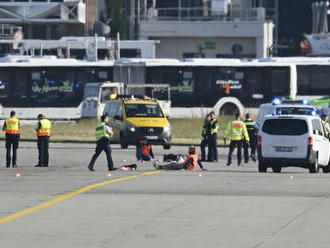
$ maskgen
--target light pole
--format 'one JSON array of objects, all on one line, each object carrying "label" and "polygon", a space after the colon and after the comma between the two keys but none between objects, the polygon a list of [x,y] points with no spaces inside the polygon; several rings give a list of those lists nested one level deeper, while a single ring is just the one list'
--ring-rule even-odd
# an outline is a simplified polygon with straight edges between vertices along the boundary
[{"label": "light pole", "polygon": [[278,48],[279,32],[279,0],[274,0],[275,2],[275,28],[274,32],[275,30],[274,37],[275,35],[274,40],[274,55],[277,56],[278,56]]}]

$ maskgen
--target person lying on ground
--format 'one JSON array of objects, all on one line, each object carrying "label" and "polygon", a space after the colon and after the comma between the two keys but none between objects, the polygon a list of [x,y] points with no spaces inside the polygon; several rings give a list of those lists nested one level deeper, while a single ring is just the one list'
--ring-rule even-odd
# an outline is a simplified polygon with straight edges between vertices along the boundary
[{"label": "person lying on ground", "polygon": [[196,147],[192,146],[190,146],[188,150],[188,154],[185,161],[182,163],[174,162],[167,164],[160,165],[158,162],[159,161],[155,161],[154,160],[153,165],[158,171],[158,169],[167,170],[180,170],[184,169],[185,170],[192,171],[196,168],[197,164],[198,164],[202,171],[208,170],[202,166],[202,163],[198,156],[196,149]]}]

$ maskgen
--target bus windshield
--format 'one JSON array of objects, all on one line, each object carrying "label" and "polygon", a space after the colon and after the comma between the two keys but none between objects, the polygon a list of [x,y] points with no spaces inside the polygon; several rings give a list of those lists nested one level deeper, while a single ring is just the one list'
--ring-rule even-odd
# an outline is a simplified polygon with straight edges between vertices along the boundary
[{"label": "bus windshield", "polygon": [[164,117],[164,116],[158,104],[125,104],[125,108],[126,116],[129,117]]}]

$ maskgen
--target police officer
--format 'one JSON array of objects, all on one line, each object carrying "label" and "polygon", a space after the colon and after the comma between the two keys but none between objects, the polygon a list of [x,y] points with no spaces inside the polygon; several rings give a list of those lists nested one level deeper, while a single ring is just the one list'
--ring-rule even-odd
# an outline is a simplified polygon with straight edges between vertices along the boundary
[{"label": "police officer", "polygon": [[329,137],[330,131],[328,120],[328,116],[326,114],[322,114],[321,119],[322,119],[322,123],[326,136]]},{"label": "police officer", "polygon": [[212,162],[215,161],[217,162],[218,161],[217,142],[217,134],[219,126],[219,125],[214,112],[212,111],[210,114],[210,132],[208,138],[208,146],[209,150],[208,157],[208,161]]},{"label": "police officer", "polygon": [[235,116],[235,120],[231,121],[228,125],[225,131],[225,139],[227,139],[231,140],[229,148],[227,167],[231,165],[232,158],[232,154],[236,146],[237,146],[237,153],[238,165],[239,167],[241,163],[242,149],[242,143],[244,139],[244,137],[247,142],[249,142],[249,136],[245,125],[244,122],[240,121],[239,117],[239,113],[238,112]]},{"label": "police officer", "polygon": [[202,135],[201,133],[202,139],[200,144],[201,154],[201,161],[206,161],[206,155],[205,148],[208,143],[208,137],[210,134],[210,119],[211,119],[209,114],[207,114],[204,121],[202,129]]},{"label": "police officer", "polygon": [[106,154],[108,166],[108,170],[111,171],[117,169],[113,167],[113,163],[111,155],[111,148],[109,144],[110,140],[110,139],[113,135],[112,129],[108,126],[109,121],[109,117],[106,115],[102,115],[101,117],[101,121],[96,127],[96,142],[97,146],[96,147],[95,152],[88,166],[89,171],[94,171],[93,167],[95,162],[103,150]]},{"label": "police officer", "polygon": [[38,139],[37,143],[39,155],[38,158],[38,164],[34,166],[36,167],[48,167],[49,161],[49,142],[51,126],[51,121],[47,119],[44,115],[40,114],[37,117],[39,121],[36,130]]},{"label": "police officer", "polygon": [[243,144],[244,153],[244,157],[245,163],[248,163],[249,157],[249,153],[248,148],[250,143],[251,153],[251,159],[254,161],[256,161],[255,152],[256,152],[257,140],[257,123],[250,118],[250,114],[248,112],[246,115],[246,119],[244,122],[246,126],[247,131],[249,136],[250,142],[248,142],[245,140]]},{"label": "police officer", "polygon": [[[12,167],[17,167],[16,161],[17,159],[17,151],[19,144],[19,130],[20,126],[19,121],[16,117],[15,115],[16,115],[15,111],[11,111],[10,113],[10,117],[6,119],[3,125],[3,131],[5,131],[6,137],[6,167],[10,167],[11,161],[12,163]],[[13,150],[12,162],[11,159],[11,146]]]}]

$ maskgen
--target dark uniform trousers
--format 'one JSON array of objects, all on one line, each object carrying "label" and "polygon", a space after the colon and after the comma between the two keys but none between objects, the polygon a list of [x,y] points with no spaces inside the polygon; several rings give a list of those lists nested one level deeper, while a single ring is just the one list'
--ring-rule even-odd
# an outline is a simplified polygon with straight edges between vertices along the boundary
[{"label": "dark uniform trousers", "polygon": [[38,160],[38,166],[40,166],[47,167],[49,163],[49,136],[38,136],[38,139],[37,144],[39,153]]},{"label": "dark uniform trousers", "polygon": [[[19,144],[19,135],[15,134],[6,134],[6,145],[5,143],[6,149],[6,166],[9,167],[11,162],[14,167],[16,165],[17,157],[17,151]],[[12,158],[12,162],[11,159],[11,147],[13,151]]]},{"label": "dark uniform trousers", "polygon": [[208,158],[209,161],[218,161],[218,157],[217,144],[217,134],[212,134],[208,136],[208,145],[209,149]]},{"label": "dark uniform trousers", "polygon": [[229,147],[228,162],[228,164],[231,164],[232,159],[232,155],[235,148],[237,145],[237,155],[238,165],[242,164],[241,163],[242,155],[242,144],[243,140],[231,140]]},{"label": "dark uniform trousers", "polygon": [[205,149],[208,143],[208,140],[206,135],[205,137],[203,137],[200,144],[201,154],[201,158],[202,160],[206,160],[206,153]]},{"label": "dark uniform trousers", "polygon": [[256,149],[257,145],[257,137],[256,135],[252,135],[248,138],[250,138],[250,141],[248,142],[245,141],[243,144],[244,154],[244,158],[245,162],[248,162],[249,160],[249,151],[248,149],[250,144],[251,152],[251,154],[250,155],[255,158]]},{"label": "dark uniform trousers", "polygon": [[95,163],[95,162],[103,150],[106,154],[108,166],[108,169],[111,170],[113,169],[113,161],[111,155],[111,148],[109,144],[109,140],[107,138],[103,138],[98,141],[97,140],[97,144],[94,155],[93,156],[88,167],[92,169]]}]

